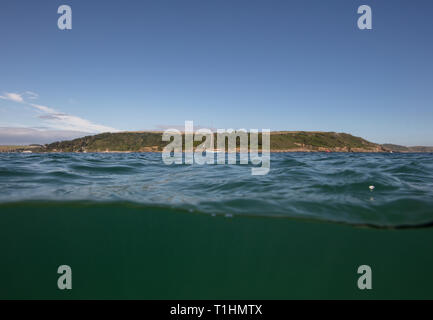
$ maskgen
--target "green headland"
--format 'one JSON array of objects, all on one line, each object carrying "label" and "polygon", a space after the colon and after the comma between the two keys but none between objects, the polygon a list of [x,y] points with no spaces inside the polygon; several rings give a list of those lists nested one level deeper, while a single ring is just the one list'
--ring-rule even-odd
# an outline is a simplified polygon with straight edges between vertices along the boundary
[{"label": "green headland", "polygon": [[[365,139],[345,133],[310,131],[276,131],[271,133],[270,143],[272,152],[315,152],[319,151],[340,152],[433,152],[433,147],[407,147],[391,144],[379,144],[368,141]],[[88,136],[67,141],[61,141],[43,145],[19,146],[0,146],[0,152],[114,152],[161,152],[169,142],[162,141],[162,132],[150,131],[142,131],[138,132],[128,132],[106,133]],[[261,147],[261,134],[259,134],[259,150]],[[194,142],[195,147],[202,142]]]}]

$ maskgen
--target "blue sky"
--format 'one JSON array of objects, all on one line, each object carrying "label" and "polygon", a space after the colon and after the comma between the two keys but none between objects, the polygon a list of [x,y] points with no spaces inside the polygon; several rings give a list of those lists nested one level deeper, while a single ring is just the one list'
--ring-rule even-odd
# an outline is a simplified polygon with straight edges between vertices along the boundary
[{"label": "blue sky", "polygon": [[[75,0],[43,1],[1,0],[0,8],[0,143],[11,143],[14,134],[30,133],[35,136],[40,133],[57,138],[60,132],[70,135],[111,130],[143,130],[183,124],[186,119],[202,127],[289,130],[316,130],[346,132],[380,143],[390,142],[407,145],[433,145],[433,2],[429,0],[326,0],[203,0],[79,1]],[[371,5],[373,13],[373,30],[358,30],[357,25],[357,7],[363,4]],[[73,30],[62,31],[57,28],[57,9],[63,3],[72,7]]]}]

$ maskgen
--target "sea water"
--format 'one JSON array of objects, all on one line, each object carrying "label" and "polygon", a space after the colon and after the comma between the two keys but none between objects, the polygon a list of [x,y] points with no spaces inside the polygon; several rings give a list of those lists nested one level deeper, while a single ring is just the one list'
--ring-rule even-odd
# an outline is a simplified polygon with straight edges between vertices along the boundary
[{"label": "sea water", "polygon": [[[94,154],[61,153],[35,154],[2,153],[0,160],[0,298],[216,298],[433,298],[433,186],[433,154],[339,153],[271,153],[271,171],[265,176],[251,176],[250,165],[164,165],[160,153]],[[67,293],[57,289],[57,266],[70,265],[73,271],[73,289]],[[362,291],[357,288],[357,267],[364,264],[369,265],[373,273],[373,289]]]}]

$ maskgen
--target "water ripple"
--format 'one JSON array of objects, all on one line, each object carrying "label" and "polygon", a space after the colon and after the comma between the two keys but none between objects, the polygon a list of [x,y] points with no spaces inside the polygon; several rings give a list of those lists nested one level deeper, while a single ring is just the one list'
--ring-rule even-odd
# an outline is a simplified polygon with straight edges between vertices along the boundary
[{"label": "water ripple", "polygon": [[[330,221],[377,225],[391,225],[425,223],[433,220],[433,154],[395,154],[313,153],[276,153],[271,155],[271,172],[264,176],[252,176],[250,165],[164,165],[159,153],[101,154],[92,153],[84,154],[53,153],[49,154],[0,154],[0,201],[53,200],[131,201],[145,205],[162,206],[206,213],[236,216],[241,214],[269,216],[311,218]],[[369,185],[375,185],[374,191],[370,191]]]}]

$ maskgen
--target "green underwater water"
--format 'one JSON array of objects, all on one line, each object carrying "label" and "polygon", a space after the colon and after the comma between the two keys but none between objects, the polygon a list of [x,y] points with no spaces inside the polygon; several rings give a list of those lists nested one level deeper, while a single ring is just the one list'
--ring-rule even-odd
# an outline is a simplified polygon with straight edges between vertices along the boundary
[{"label": "green underwater water", "polygon": [[[0,154],[0,299],[302,299],[362,299],[433,298],[433,154],[272,153],[270,174],[252,177],[250,165],[165,165],[158,153],[108,154],[12,154]],[[68,264],[72,269],[72,290],[59,290],[57,286],[57,267]],[[359,265],[369,265],[372,269],[373,290],[358,290]]]},{"label": "green underwater water", "polygon": [[[30,202],[0,204],[0,299],[274,299],[368,299],[433,298],[433,228],[395,229],[379,229],[324,222],[270,217],[209,215],[173,209],[153,207],[124,202],[96,203],[82,202]],[[64,264],[72,267],[72,290],[58,290],[57,285],[57,267]],[[372,267],[373,290],[359,290],[357,268],[364,263]]]}]

